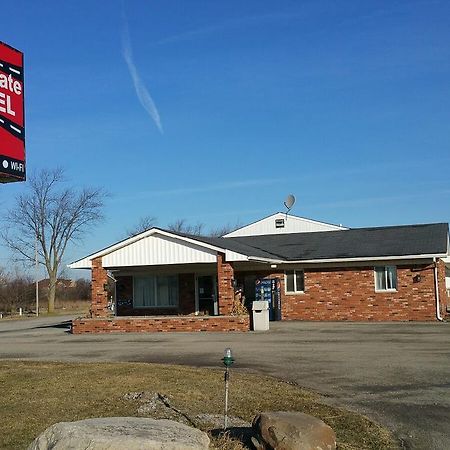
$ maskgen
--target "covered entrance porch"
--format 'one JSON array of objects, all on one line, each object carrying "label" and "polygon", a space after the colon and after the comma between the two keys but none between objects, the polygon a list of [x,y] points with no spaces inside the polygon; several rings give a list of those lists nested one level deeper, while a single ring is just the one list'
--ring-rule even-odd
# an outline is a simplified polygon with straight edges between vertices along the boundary
[{"label": "covered entrance porch", "polygon": [[[183,315],[200,316],[217,316],[229,313],[226,303],[223,299],[219,307],[218,278],[216,264],[195,264],[197,265],[185,266],[179,265],[171,267],[137,268],[124,268],[109,271],[115,283],[115,290],[113,311],[115,316]],[[234,284],[231,279],[229,285]]]},{"label": "covered entrance porch", "polygon": [[[89,333],[132,332],[199,331],[250,331],[250,319],[248,314],[237,314],[233,311],[234,295],[234,272],[232,264],[224,262],[224,255],[218,254],[215,263],[183,265],[144,267],[118,267],[104,268],[101,259],[92,261],[92,299],[90,317],[75,320],[72,324],[73,334]],[[108,309],[108,296],[106,289],[108,278],[112,278],[115,283],[114,310]]]},{"label": "covered entrance porch", "polygon": [[[248,259],[245,255],[217,246],[214,239],[202,240],[154,228],[73,263],[70,268],[92,268],[92,297],[89,317],[73,322],[73,332],[150,331],[248,331],[250,326],[248,310],[235,308],[235,289],[236,285],[234,265],[238,261]],[[109,299],[106,288],[110,279],[115,281],[114,309],[108,308]]]}]

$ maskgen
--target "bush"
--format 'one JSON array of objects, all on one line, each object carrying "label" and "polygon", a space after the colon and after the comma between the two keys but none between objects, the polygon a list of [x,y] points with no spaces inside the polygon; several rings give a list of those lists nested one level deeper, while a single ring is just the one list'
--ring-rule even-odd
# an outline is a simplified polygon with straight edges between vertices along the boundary
[{"label": "bush", "polygon": [[[21,308],[25,311],[35,310],[36,300],[35,282],[31,276],[20,273],[18,269],[14,269],[13,273],[8,273],[5,269],[0,267],[0,312],[14,312]],[[56,301],[67,306],[70,302],[85,301],[89,301],[91,297],[91,292],[90,281],[81,278],[75,281],[63,279],[58,280],[56,292]],[[41,307],[45,307],[48,300],[48,279],[39,281],[39,298]]]},{"label": "bush", "polygon": [[26,275],[20,274],[16,268],[13,274],[7,273],[4,269],[0,268],[0,311],[5,312],[12,312],[22,307],[24,310],[31,309],[35,303],[35,288],[31,277]]}]

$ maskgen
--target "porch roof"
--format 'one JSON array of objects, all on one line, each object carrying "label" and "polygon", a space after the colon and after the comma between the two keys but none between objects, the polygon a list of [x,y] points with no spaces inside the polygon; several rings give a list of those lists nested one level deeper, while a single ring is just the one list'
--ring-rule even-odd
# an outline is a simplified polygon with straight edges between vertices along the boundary
[{"label": "porch roof", "polygon": [[[86,269],[92,267],[92,260],[102,257],[103,267],[117,267],[136,266],[174,264],[186,264],[215,262],[217,253],[224,253],[227,261],[245,261],[251,256],[258,258],[273,258],[274,256],[260,250],[251,248],[241,243],[232,243],[222,238],[206,238],[198,236],[193,236],[153,227],[147,231],[118,242],[97,252],[91,254],[68,265],[68,267],[76,269],[81,268]],[[223,245],[227,243],[232,245]]]}]

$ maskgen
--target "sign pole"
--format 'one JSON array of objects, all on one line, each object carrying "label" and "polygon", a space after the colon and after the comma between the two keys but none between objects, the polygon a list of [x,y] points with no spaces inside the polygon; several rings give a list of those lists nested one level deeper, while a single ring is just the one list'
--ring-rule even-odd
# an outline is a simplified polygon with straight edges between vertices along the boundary
[{"label": "sign pole", "polygon": [[228,426],[228,402],[229,382],[229,368],[227,365],[225,372],[224,378],[225,382],[225,394],[224,415],[224,430],[227,430]]},{"label": "sign pole", "polygon": [[36,299],[36,316],[39,316],[39,288],[38,281],[39,277],[38,273],[39,269],[38,264],[38,240],[36,236],[35,247],[35,285],[36,295],[35,293]]},{"label": "sign pole", "polygon": [[228,427],[228,401],[229,379],[229,369],[234,362],[234,358],[233,357],[231,348],[226,348],[224,352],[224,356],[222,360],[226,368],[224,376],[225,386],[225,394],[224,417],[224,431],[226,431]]}]

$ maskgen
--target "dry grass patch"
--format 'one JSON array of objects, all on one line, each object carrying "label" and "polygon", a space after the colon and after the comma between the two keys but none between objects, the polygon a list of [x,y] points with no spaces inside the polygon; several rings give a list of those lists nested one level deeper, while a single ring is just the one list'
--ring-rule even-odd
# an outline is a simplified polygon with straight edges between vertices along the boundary
[{"label": "dry grass patch", "polygon": [[[78,420],[91,417],[136,416],[139,402],[124,400],[124,395],[130,392],[158,392],[168,397],[172,405],[192,418],[200,414],[223,414],[223,371],[206,369],[138,363],[49,363],[17,361],[0,361],[0,410],[2,414],[2,432],[0,436],[0,449],[23,449],[47,427],[57,422]],[[277,379],[239,372],[235,370],[231,374],[229,414],[250,422],[257,413],[266,410],[282,410],[301,411],[321,418],[336,431],[339,449],[351,450],[399,448],[387,430],[357,414],[323,404],[319,396]],[[229,436],[213,439],[214,448],[228,450],[245,448],[240,442]]]}]

